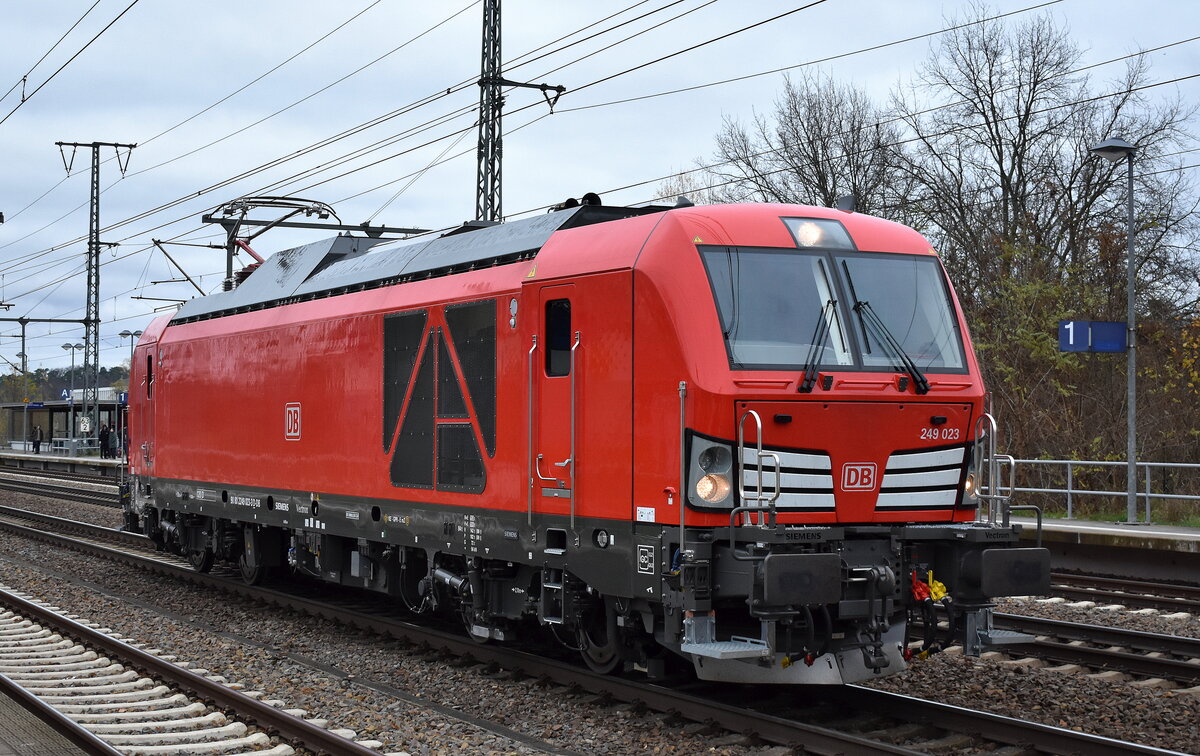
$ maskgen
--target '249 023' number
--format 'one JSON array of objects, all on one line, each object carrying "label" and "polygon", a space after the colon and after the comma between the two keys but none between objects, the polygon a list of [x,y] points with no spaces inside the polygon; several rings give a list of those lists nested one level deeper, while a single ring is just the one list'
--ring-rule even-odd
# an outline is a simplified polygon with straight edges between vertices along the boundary
[{"label": "'249 023' number", "polygon": [[948,427],[942,428],[932,427],[934,428],[922,428],[920,432],[920,440],[959,440],[961,432],[959,428]]}]

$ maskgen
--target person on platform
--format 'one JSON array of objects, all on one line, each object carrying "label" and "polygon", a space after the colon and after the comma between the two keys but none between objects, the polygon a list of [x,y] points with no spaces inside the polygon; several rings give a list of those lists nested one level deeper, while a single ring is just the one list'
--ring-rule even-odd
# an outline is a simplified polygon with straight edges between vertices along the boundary
[{"label": "person on platform", "polygon": [[111,432],[107,424],[103,424],[99,432],[99,443],[100,453],[102,458],[108,458],[109,454],[109,444]]},{"label": "person on platform", "polygon": [[108,458],[113,459],[117,459],[119,456],[120,440],[120,434],[115,427],[110,430],[108,448],[107,446]]},{"label": "person on platform", "polygon": [[40,454],[40,447],[44,437],[44,435],[40,425],[35,425],[30,435],[33,443],[34,454]]}]

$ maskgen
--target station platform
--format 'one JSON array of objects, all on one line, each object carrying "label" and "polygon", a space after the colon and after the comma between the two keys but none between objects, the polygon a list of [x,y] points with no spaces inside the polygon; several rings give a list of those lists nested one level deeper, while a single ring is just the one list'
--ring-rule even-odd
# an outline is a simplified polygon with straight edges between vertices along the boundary
[{"label": "station platform", "polygon": [[30,452],[3,450],[0,454],[0,470],[7,468],[39,470],[47,470],[91,474],[117,478],[127,462],[123,459],[105,459],[95,455],[71,457],[60,453],[48,453],[34,454]]},{"label": "station platform", "polygon": [[[1043,520],[1042,544],[1051,550],[1053,570],[1079,570],[1095,574],[1155,581],[1182,582],[1200,586],[1200,529],[1152,524],[1144,525],[1085,520],[1048,518]],[[1033,518],[1013,517],[1012,522],[1023,526],[1022,539],[1032,541],[1036,536],[1036,522]]]},{"label": "station platform", "polygon": [[74,756],[85,753],[0,690],[0,756]]}]

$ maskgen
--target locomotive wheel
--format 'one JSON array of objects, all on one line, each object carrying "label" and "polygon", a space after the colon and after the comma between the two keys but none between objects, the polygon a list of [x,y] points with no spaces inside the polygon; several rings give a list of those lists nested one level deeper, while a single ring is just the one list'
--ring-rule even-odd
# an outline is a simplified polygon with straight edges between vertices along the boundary
[{"label": "locomotive wheel", "polygon": [[210,571],[214,562],[214,553],[210,550],[205,548],[198,550],[190,551],[187,556],[187,560],[194,570],[198,572],[205,573]]},{"label": "locomotive wheel", "polygon": [[616,650],[615,640],[602,637],[598,639],[593,637],[593,633],[586,630],[580,630],[580,653],[586,665],[593,671],[600,674],[609,674],[615,671],[622,661]]},{"label": "locomotive wheel", "polygon": [[611,674],[622,664],[622,659],[617,650],[617,637],[610,631],[610,627],[615,627],[615,620],[607,615],[614,609],[605,602],[583,616],[583,622],[578,632],[578,644],[583,661],[591,670],[600,674]]},{"label": "locomotive wheel", "polygon": [[244,549],[238,561],[239,571],[244,582],[249,585],[257,585],[261,583],[266,576],[268,568],[258,560],[252,558],[248,560],[247,553]]},{"label": "locomotive wheel", "polygon": [[263,544],[258,530],[252,527],[245,527],[242,532],[243,544],[238,561],[240,574],[244,582],[249,585],[256,585],[262,582],[269,570],[263,557],[262,548]]}]

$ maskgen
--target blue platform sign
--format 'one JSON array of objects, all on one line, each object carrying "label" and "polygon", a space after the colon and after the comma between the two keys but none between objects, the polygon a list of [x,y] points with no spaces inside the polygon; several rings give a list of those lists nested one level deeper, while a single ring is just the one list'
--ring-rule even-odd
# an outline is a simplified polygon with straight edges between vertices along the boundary
[{"label": "blue platform sign", "polygon": [[44,408],[44,403],[39,401],[29,402],[27,406],[29,410],[30,409],[40,409]]},{"label": "blue platform sign", "polygon": [[70,389],[62,389],[60,396],[64,400],[70,398]]},{"label": "blue platform sign", "polygon": [[128,392],[120,392],[118,396],[119,396],[118,400],[120,405],[124,405],[128,403]]},{"label": "blue platform sign", "polygon": [[1081,321],[1061,320],[1058,327],[1059,351],[1072,352],[1120,353],[1126,351],[1126,323],[1107,321]]}]

